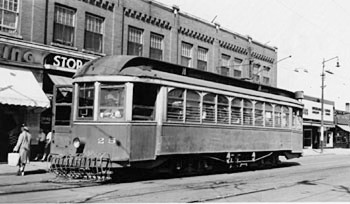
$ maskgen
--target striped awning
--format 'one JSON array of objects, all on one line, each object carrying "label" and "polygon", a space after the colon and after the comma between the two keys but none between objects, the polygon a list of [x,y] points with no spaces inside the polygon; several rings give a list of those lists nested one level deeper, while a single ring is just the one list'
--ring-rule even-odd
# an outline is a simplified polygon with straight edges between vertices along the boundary
[{"label": "striped awning", "polygon": [[49,100],[43,91],[41,87],[30,70],[21,69],[5,67],[0,67],[0,104],[27,106],[45,108],[50,108],[50,102]]}]

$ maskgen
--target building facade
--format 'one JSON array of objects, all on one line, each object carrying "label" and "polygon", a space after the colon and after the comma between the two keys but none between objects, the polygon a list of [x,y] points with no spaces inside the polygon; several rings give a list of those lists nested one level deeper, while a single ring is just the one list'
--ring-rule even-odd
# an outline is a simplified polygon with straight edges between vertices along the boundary
[{"label": "building facade", "polygon": [[[222,27],[217,23],[211,23],[183,12],[176,6],[171,7],[154,1],[143,0],[0,0],[1,21],[0,26],[0,141],[1,146],[0,161],[5,161],[7,154],[11,149],[18,133],[20,124],[26,123],[29,127],[34,138],[32,142],[34,146],[38,143],[36,139],[40,128],[49,131],[52,125],[52,116],[60,124],[69,125],[71,90],[66,88],[54,90],[54,85],[60,85],[71,84],[71,78],[77,69],[90,60],[107,55],[137,55],[165,61],[232,77],[250,80],[256,83],[277,87],[277,48],[265,45],[254,40],[250,37],[238,34]],[[56,110],[51,110],[53,100],[59,105]],[[53,99],[54,92],[59,94],[57,98]]]},{"label": "building facade", "polygon": [[346,111],[339,110],[335,110],[335,125],[336,123],[335,130],[335,134],[334,147],[337,148],[350,148],[350,106],[348,102],[346,105]]},{"label": "building facade", "polygon": [[[304,137],[303,148],[320,148],[320,143],[321,121],[321,99],[305,95],[302,101],[304,105],[303,118],[303,133]],[[334,107],[335,103],[332,101],[324,100],[324,122],[323,126],[324,126],[324,138],[323,146],[329,148],[334,147],[334,126],[335,128],[334,119],[334,112],[335,108]]]}]

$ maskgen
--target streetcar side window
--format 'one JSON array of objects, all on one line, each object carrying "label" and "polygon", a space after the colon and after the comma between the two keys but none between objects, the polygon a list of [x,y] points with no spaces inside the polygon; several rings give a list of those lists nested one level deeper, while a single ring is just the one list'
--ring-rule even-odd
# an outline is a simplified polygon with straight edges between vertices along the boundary
[{"label": "streetcar side window", "polygon": [[255,125],[258,126],[263,126],[264,124],[264,118],[263,111],[264,113],[263,106],[263,102],[261,102],[257,101],[255,104]]},{"label": "streetcar side window", "polygon": [[231,124],[241,124],[242,118],[242,99],[240,98],[236,98],[232,100],[231,105]]},{"label": "streetcar side window", "polygon": [[229,122],[229,101],[227,97],[222,95],[218,95],[217,115],[217,123],[226,124],[230,123]]},{"label": "streetcar side window", "polygon": [[187,90],[186,95],[186,119],[185,117],[186,122],[200,122],[200,104],[201,102],[199,93],[198,93],[195,91],[191,90]]},{"label": "streetcar side window", "polygon": [[273,106],[269,103],[265,103],[265,127],[273,127]]},{"label": "streetcar side window", "polygon": [[159,88],[157,85],[147,84],[135,83],[134,85],[133,98],[133,105],[132,120],[146,120],[151,121],[155,119],[155,104]]},{"label": "streetcar side window", "polygon": [[281,127],[281,120],[282,118],[281,107],[280,105],[276,105],[275,108],[274,114],[275,118],[275,127]]},{"label": "streetcar side window", "polygon": [[211,94],[206,94],[203,98],[203,105],[202,118],[202,122],[207,123],[215,123],[215,110],[216,104],[215,106],[216,100],[216,96],[217,95],[209,93]]},{"label": "streetcar side window", "polygon": [[297,129],[298,130],[302,130],[303,125],[302,112],[300,109],[293,108],[293,116],[292,120],[293,118],[292,124],[293,128]]},{"label": "streetcar side window", "polygon": [[78,119],[88,120],[92,120],[93,118],[94,97],[94,84],[92,83],[82,83],[78,85],[78,116],[77,114]]},{"label": "streetcar side window", "polygon": [[250,100],[246,99],[244,99],[243,112],[243,119],[244,125],[252,125],[253,119],[253,104]]},{"label": "streetcar side window", "polygon": [[289,108],[284,106],[283,105],[282,112],[282,127],[285,128],[289,128],[289,123],[290,125],[289,118],[289,114],[290,116],[289,112]]},{"label": "streetcar side window", "polygon": [[170,121],[183,121],[184,107],[184,93],[185,93],[184,89],[173,89],[168,92],[168,96],[167,113],[167,119]]},{"label": "streetcar side window", "polygon": [[98,114],[100,120],[119,120],[124,118],[125,98],[125,90],[124,86],[120,85],[105,84],[101,84],[100,87],[100,91],[99,110]]}]

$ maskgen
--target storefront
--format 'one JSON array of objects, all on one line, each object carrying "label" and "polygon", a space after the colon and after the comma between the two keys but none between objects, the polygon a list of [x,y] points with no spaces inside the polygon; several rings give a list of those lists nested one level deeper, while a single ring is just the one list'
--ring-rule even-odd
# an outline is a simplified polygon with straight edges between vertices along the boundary
[{"label": "storefront", "polygon": [[[32,155],[35,154],[35,147],[38,143],[37,138],[40,128],[47,132],[51,131],[52,111],[51,107],[54,85],[64,85],[72,83],[72,77],[77,69],[87,62],[97,57],[88,54],[84,54],[74,51],[69,51],[51,46],[46,46],[9,39],[0,38],[0,162],[6,161],[8,152],[12,150],[13,143],[17,141],[20,125],[24,123],[28,126],[33,137],[32,143],[33,147]],[[67,90],[63,90],[62,93],[67,97]],[[58,117],[64,113],[58,112]]]},{"label": "storefront", "polygon": [[350,148],[350,112],[348,111],[344,111],[336,110],[335,113],[335,123],[336,121],[335,136],[334,147],[341,148]]},{"label": "storefront", "polygon": [[[321,134],[321,106],[320,99],[308,96],[304,96],[303,102],[304,106],[303,119],[303,147],[313,149],[320,148]],[[334,148],[334,130],[335,126],[334,121],[334,102],[326,100],[324,100],[324,118],[323,122],[324,132],[323,143],[323,147],[330,148]]]},{"label": "storefront", "polygon": [[13,66],[9,66],[0,64],[0,142],[0,162],[6,161],[8,152],[12,151],[13,148],[17,141],[18,134],[20,133],[20,126],[24,123],[28,126],[32,134],[37,134],[40,123],[40,113],[50,107],[50,102],[43,91],[35,76],[35,75],[40,76],[40,71],[33,71]]}]

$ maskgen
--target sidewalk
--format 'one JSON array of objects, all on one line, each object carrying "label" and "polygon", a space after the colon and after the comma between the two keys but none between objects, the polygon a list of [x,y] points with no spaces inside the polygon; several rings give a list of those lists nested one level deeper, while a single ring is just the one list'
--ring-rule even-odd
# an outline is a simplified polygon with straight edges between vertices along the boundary
[{"label": "sidewalk", "polygon": [[[31,161],[30,163],[26,165],[25,170],[25,172],[33,173],[37,172],[38,173],[44,173],[48,172],[49,164],[48,162],[35,161]],[[7,175],[16,174],[18,167],[16,166],[10,166],[6,163],[0,163],[0,176]]]},{"label": "sidewalk", "polygon": [[313,156],[330,155],[350,155],[350,149],[344,148],[325,148],[321,154],[321,149],[303,149],[303,156]]}]

